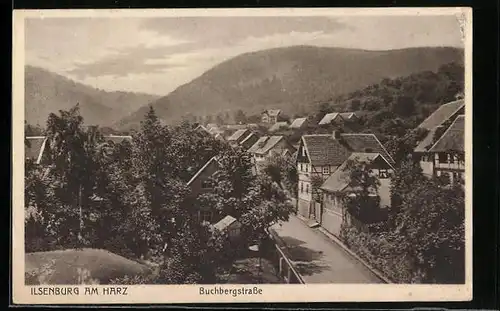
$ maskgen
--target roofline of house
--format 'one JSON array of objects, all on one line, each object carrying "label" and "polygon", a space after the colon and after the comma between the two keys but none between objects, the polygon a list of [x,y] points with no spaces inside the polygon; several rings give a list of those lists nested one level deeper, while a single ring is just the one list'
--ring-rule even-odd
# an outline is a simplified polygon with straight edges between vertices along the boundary
[{"label": "roofline of house", "polygon": [[[438,125],[439,126],[456,113],[465,106],[465,101],[462,99],[458,100],[457,100],[449,102],[444,104],[439,107],[425,119],[422,121],[418,127],[418,128],[422,128],[421,125],[425,123],[428,119],[432,117],[432,115],[442,107],[446,105],[449,105],[455,103],[459,101],[463,101],[462,105],[461,105],[445,120]],[[428,130],[430,130],[429,128]]]},{"label": "roofline of house", "polygon": [[40,164],[43,156],[44,151],[46,144],[48,138],[45,138],[42,143],[39,154],[38,155],[37,159],[35,163],[38,164]]},{"label": "roofline of house", "polygon": [[446,135],[450,130],[455,123],[456,123],[459,117],[463,116],[465,119],[465,115],[458,115],[452,123],[441,136],[432,146],[428,151],[430,153],[441,152],[439,151],[432,151],[432,150]]},{"label": "roofline of house", "polygon": [[[309,161],[309,163],[313,164],[312,163],[312,161],[310,157],[309,152],[306,141],[305,142],[304,136],[313,136],[311,135],[303,135],[301,138],[301,140],[303,143],[304,148],[306,148],[306,155]],[[297,150],[297,154],[300,148],[300,144],[298,149]],[[297,155],[298,157],[298,154]]]},{"label": "roofline of house", "polygon": [[203,167],[199,169],[193,177],[188,181],[187,186],[191,185],[191,184],[201,173],[201,172],[205,170],[206,168],[211,162],[216,160],[216,156],[214,156],[205,163]]}]

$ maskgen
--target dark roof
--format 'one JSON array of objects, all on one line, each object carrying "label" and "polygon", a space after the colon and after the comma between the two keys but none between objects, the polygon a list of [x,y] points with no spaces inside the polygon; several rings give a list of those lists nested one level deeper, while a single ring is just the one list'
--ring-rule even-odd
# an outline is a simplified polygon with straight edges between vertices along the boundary
[{"label": "dark roof", "polygon": [[46,136],[34,136],[32,137],[26,137],[27,142],[28,140],[28,145],[25,144],[25,158],[34,159],[35,163],[39,164],[41,160],[42,155],[45,149]]},{"label": "dark roof", "polygon": [[238,130],[230,136],[227,140],[230,141],[236,141],[242,138],[243,138],[244,135],[248,134],[249,130],[245,128],[246,129],[240,129]]},{"label": "dark roof", "polygon": [[281,136],[264,136],[258,139],[257,142],[248,149],[248,152],[252,153],[263,154],[267,152],[271,149],[277,144],[285,137]]},{"label": "dark roof", "polygon": [[464,141],[465,119],[465,115],[459,115],[455,120],[436,143],[430,148],[430,152],[464,151]]},{"label": "dark roof", "polygon": [[453,101],[442,105],[437,109],[422,122],[418,127],[423,128],[430,130],[437,126],[442,124],[450,118],[457,112],[465,105],[463,98],[462,100]]},{"label": "dark roof", "polygon": [[240,145],[246,148],[250,148],[258,139],[258,136],[253,133],[251,133],[245,137],[240,143]]},{"label": "dark roof", "polygon": [[335,139],[329,134],[322,134],[306,135],[302,136],[302,140],[307,152],[307,154],[312,164],[320,166],[327,165],[336,166],[340,165],[354,152],[361,152],[380,153],[389,163],[395,163],[383,146],[374,134],[358,134],[341,134],[340,139]]},{"label": "dark roof", "polygon": [[215,156],[211,158],[195,173],[187,183],[188,187],[195,179],[209,166],[209,164],[213,162],[218,163],[218,158]]}]

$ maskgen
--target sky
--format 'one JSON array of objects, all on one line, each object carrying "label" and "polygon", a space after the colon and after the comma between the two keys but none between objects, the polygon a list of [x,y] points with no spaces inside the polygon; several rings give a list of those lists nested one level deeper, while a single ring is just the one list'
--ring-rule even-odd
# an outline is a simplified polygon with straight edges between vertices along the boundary
[{"label": "sky", "polygon": [[25,20],[25,62],[29,65],[38,66],[80,82],[102,89],[141,92],[160,95],[165,95],[181,85],[187,83],[219,63],[240,54],[259,50],[296,45],[309,45],[331,47],[358,48],[369,50],[385,50],[426,46],[442,46],[463,47],[462,37],[457,19],[454,15],[440,16],[385,16],[272,16],[134,17],[30,17]]}]

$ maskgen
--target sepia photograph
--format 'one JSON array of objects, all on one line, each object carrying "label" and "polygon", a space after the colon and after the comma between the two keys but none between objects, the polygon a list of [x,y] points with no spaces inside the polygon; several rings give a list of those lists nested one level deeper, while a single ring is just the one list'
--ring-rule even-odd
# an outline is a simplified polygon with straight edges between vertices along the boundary
[{"label": "sepia photograph", "polygon": [[[471,170],[472,122],[471,63],[471,11],[466,8],[418,9],[363,9],[91,10],[19,11],[14,13],[13,117],[17,120],[14,131],[13,260],[14,287],[20,301],[52,301],[75,303],[95,299],[112,299],[117,302],[221,301],[289,301],[310,294],[310,301],[372,300],[383,285],[386,299],[412,297],[412,286],[424,286],[429,293],[412,298],[471,299]],[[165,296],[157,286],[154,301],[145,290],[150,285],[170,286],[183,293]]]}]

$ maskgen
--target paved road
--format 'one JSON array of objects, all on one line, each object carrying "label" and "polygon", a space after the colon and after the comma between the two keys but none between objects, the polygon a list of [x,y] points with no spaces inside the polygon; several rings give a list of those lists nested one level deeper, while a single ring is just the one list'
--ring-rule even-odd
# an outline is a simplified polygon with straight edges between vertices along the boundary
[{"label": "paved road", "polygon": [[383,283],[380,279],[362,264],[346,252],[338,245],[316,229],[311,229],[302,221],[291,214],[289,221],[280,225],[276,224],[272,228],[279,236],[282,242],[286,244],[286,247],[297,270],[301,275],[305,283]]}]

